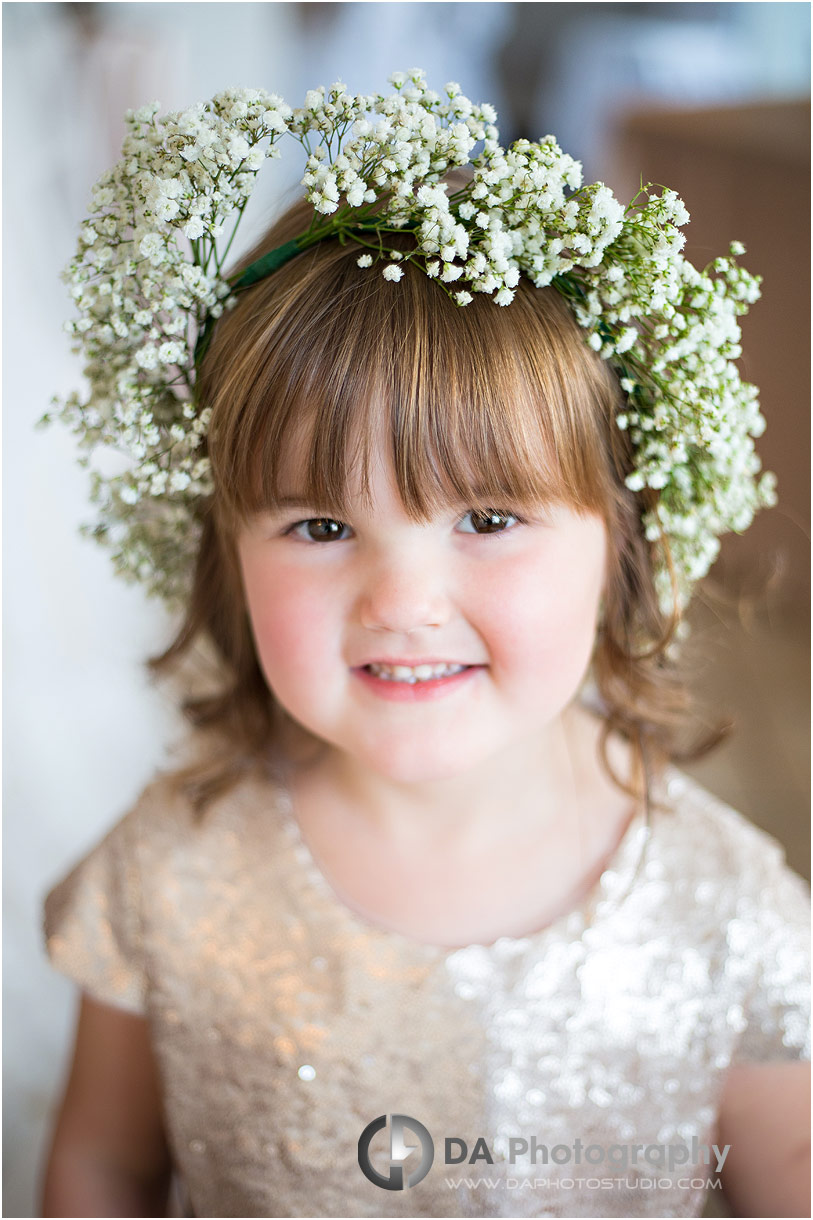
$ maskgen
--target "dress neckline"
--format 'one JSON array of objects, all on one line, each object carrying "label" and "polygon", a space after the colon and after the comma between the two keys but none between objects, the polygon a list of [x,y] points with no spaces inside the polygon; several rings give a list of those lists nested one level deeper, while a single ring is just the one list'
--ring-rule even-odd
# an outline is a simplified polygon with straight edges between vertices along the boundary
[{"label": "dress neckline", "polygon": [[[424,941],[379,923],[352,907],[337,891],[327,878],[301,833],[288,784],[278,775],[279,808],[283,827],[298,865],[303,884],[332,914],[334,924],[338,921],[353,934],[422,958],[445,959],[472,951],[488,954],[502,953],[507,949],[519,952],[548,939],[579,936],[591,927],[604,910],[615,909],[626,898],[644,865],[652,831],[651,817],[642,806],[634,810],[615,846],[586,890],[570,909],[562,912],[536,930],[522,935],[502,935],[489,942],[475,941],[460,946],[450,946]],[[666,789],[666,781],[676,773],[668,767],[661,779],[653,782],[653,803]]]}]

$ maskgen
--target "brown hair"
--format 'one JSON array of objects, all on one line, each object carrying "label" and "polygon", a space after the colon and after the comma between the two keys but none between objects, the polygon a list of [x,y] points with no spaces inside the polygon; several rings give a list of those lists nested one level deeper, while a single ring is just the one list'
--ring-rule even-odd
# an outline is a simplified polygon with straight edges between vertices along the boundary
[{"label": "brown hair", "polygon": [[[653,545],[644,539],[640,518],[644,500],[624,486],[632,464],[628,438],[613,423],[622,393],[610,368],[588,346],[566,303],[554,288],[536,289],[523,280],[510,307],[502,308],[481,294],[463,309],[450,300],[441,285],[409,266],[397,285],[383,279],[379,265],[366,271],[358,267],[359,246],[332,239],[311,248],[244,293],[216,326],[198,378],[198,401],[212,410],[208,442],[216,493],[201,509],[203,533],[187,616],[172,646],[149,664],[164,673],[202,638],[213,647],[218,666],[217,689],[185,699],[184,710],[195,725],[211,731],[215,748],[179,776],[200,808],[267,757],[285,716],[267,687],[256,657],[236,560],[235,529],[252,512],[275,505],[287,448],[293,436],[305,441],[310,455],[305,492],[308,501],[342,512],[350,464],[358,461],[366,488],[371,439],[383,411],[388,425],[397,484],[405,509],[416,521],[455,501],[482,508],[502,508],[554,499],[602,515],[608,529],[608,578],[592,669],[606,715],[605,742],[613,729],[633,743],[639,763],[648,757],[678,757],[688,700],[666,652],[676,624],[660,612],[653,582]],[[273,227],[243,265],[306,230],[311,208],[299,201]]]}]

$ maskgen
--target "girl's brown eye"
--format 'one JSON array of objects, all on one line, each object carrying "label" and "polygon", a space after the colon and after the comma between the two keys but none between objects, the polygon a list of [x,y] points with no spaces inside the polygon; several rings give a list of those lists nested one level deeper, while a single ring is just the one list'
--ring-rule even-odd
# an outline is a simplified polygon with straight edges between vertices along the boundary
[{"label": "girl's brown eye", "polygon": [[332,541],[343,538],[348,527],[342,523],[330,518],[312,518],[298,523],[293,527],[292,532],[316,542]]},{"label": "girl's brown eye", "polygon": [[514,515],[495,510],[471,510],[462,521],[464,522],[471,521],[471,529],[464,528],[462,532],[471,532],[481,534],[498,533],[503,532],[518,520]]}]

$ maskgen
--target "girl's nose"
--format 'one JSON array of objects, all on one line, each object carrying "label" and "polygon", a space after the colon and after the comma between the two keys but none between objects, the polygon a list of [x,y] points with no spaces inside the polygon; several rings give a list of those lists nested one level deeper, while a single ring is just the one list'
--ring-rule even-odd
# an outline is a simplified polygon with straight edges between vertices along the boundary
[{"label": "girl's nose", "polygon": [[433,562],[425,551],[408,555],[387,555],[370,562],[365,572],[360,600],[360,620],[365,629],[404,634],[424,628],[441,626],[448,622],[451,615],[451,601],[441,565],[437,561]]}]

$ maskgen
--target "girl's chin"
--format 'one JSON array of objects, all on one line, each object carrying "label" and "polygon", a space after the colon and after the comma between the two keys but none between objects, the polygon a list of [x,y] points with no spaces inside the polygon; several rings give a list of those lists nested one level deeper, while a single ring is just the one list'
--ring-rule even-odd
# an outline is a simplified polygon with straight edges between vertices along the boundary
[{"label": "girl's chin", "polygon": [[286,712],[281,719],[283,754],[296,765],[307,767],[329,763],[330,756],[345,769],[353,770],[357,768],[398,784],[422,784],[454,779],[473,771],[485,760],[481,750],[474,759],[469,751],[462,752],[459,738],[444,748],[438,739],[408,741],[405,733],[372,741],[353,742],[339,736],[321,736]]},{"label": "girl's chin", "polygon": [[350,750],[345,753],[351,765],[360,766],[393,783],[418,786],[471,777],[474,781],[488,763],[492,753],[486,746],[462,748],[459,740],[452,742],[445,750],[441,742],[428,740],[423,742],[383,742],[379,745],[356,752]]}]

